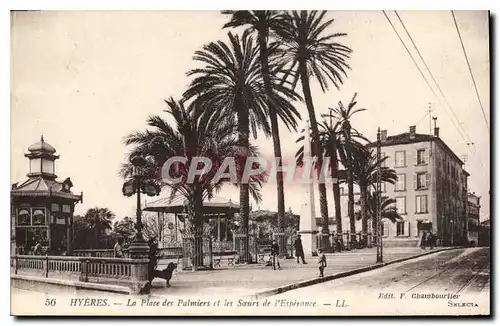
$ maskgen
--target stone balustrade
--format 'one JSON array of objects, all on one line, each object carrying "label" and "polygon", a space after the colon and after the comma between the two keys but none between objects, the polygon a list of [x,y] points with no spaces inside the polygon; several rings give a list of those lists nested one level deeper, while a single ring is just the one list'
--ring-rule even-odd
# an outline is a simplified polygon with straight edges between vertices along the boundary
[{"label": "stone balustrade", "polygon": [[42,276],[47,278],[72,279],[84,282],[103,283],[122,285],[130,285],[136,278],[134,266],[142,264],[147,264],[148,260],[144,259],[96,257],[60,256],[41,256],[15,255],[11,257],[11,267],[14,271],[14,274],[22,274],[38,276]]}]

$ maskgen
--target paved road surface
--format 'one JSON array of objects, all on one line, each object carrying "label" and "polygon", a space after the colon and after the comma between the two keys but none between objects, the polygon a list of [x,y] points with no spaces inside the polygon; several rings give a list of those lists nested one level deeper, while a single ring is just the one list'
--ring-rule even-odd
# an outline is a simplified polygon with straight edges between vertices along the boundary
[{"label": "paved road surface", "polygon": [[308,295],[314,293],[350,290],[358,290],[362,288],[373,291],[395,291],[414,292],[420,289],[449,291],[456,293],[489,291],[490,283],[490,248],[470,248],[446,251],[386,267],[377,270],[319,284],[291,291],[283,294],[284,296],[297,295]]},{"label": "paved road surface", "polygon": [[[308,265],[298,264],[295,259],[281,261],[282,270],[274,270],[261,264],[236,266],[232,267],[224,266],[211,271],[199,271],[195,272],[181,271],[175,273],[171,282],[172,288],[165,288],[165,281],[160,279],[154,279],[152,295],[188,295],[204,293],[214,295],[223,294],[244,296],[249,295],[302,281],[308,280],[318,277],[318,270],[317,257],[308,257]],[[367,249],[331,254],[327,254],[328,266],[325,271],[325,275],[329,275],[369,266],[376,263],[376,248]],[[385,261],[387,262],[420,254],[430,251],[417,248],[386,248],[385,253]]]}]

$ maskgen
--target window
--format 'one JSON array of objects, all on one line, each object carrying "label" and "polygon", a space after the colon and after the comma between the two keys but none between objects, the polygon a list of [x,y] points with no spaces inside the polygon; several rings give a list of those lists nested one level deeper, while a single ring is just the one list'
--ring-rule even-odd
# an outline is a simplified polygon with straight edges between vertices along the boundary
[{"label": "window", "polygon": [[396,236],[410,236],[410,228],[409,222],[405,221],[399,221],[397,222],[396,223]]},{"label": "window", "polygon": [[60,207],[59,204],[52,204],[51,207],[51,211],[54,212],[58,212],[60,211]]},{"label": "window", "polygon": [[381,222],[383,223],[382,232],[382,236],[386,237],[389,236],[389,223],[386,221]]},{"label": "window", "polygon": [[31,218],[30,209],[22,209],[18,211],[18,217],[17,215],[18,220],[17,224],[20,225],[30,225],[31,223]]},{"label": "window", "polygon": [[428,154],[427,150],[423,149],[421,149],[417,151],[417,164],[425,164],[429,163],[428,160]]},{"label": "window", "polygon": [[63,205],[62,207],[62,211],[65,213],[70,213],[71,211],[70,205]]},{"label": "window", "polygon": [[404,167],[406,166],[406,162],[405,151],[396,151],[395,154],[395,167]]},{"label": "window", "polygon": [[399,214],[406,214],[406,197],[397,197],[395,198],[396,202],[396,206],[397,212]]},{"label": "window", "polygon": [[44,208],[40,208],[38,209],[33,209],[32,216],[33,219],[32,224],[35,225],[45,225],[45,210]]},{"label": "window", "polygon": [[424,189],[429,187],[430,183],[430,174],[425,172],[421,172],[423,173],[417,173],[414,177],[414,189]]},{"label": "window", "polygon": [[404,174],[397,174],[397,178],[395,186],[395,191],[405,191],[406,189],[406,175]]},{"label": "window", "polygon": [[428,208],[427,195],[420,195],[416,196],[416,213],[428,213]]}]

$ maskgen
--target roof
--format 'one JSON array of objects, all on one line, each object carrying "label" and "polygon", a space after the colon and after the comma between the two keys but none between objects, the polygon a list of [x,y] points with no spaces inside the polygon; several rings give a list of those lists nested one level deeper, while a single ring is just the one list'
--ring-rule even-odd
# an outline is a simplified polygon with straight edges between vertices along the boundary
[{"label": "roof", "polygon": [[[177,214],[184,213],[185,209],[185,198],[182,196],[177,196],[171,202],[169,197],[165,197],[146,204],[143,210],[146,211],[157,212],[172,213]],[[239,211],[239,204],[228,199],[220,197],[215,197],[210,200],[205,200],[203,204],[205,214],[216,213],[224,213],[230,211]]]},{"label": "roof", "polygon": [[[278,216],[278,212],[266,210],[258,210],[250,212],[250,219],[255,220],[273,220],[277,218]],[[299,218],[299,215],[295,214],[294,214],[290,211],[286,212],[285,213],[285,217],[288,219],[295,218]]]},{"label": "roof", "polygon": [[[438,142],[446,151],[458,161],[459,161],[462,166],[464,163],[451,149],[441,138],[432,135],[415,133],[414,137],[410,139],[410,133],[408,132],[397,134],[398,135],[387,136],[386,140],[380,142],[382,147],[391,146],[405,144],[417,143],[421,142],[434,141]],[[378,144],[376,142],[372,142],[367,145],[370,147],[374,147]]]},{"label": "roof", "polygon": [[33,152],[43,152],[52,154],[56,152],[56,149],[51,145],[45,142],[42,136],[40,141],[33,144],[29,146],[28,151]]},{"label": "roof", "polygon": [[51,196],[64,198],[71,199],[80,200],[80,196],[74,194],[69,190],[62,189],[65,183],[71,183],[68,177],[63,183],[58,181],[37,176],[38,177],[32,177],[28,179],[20,184],[13,184],[12,186],[11,195],[16,196],[38,196],[47,197]]}]

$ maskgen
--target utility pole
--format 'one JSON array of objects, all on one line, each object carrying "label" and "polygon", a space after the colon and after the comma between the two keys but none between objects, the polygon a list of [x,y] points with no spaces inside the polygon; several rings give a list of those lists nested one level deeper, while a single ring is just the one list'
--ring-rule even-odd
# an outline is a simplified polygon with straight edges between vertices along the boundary
[{"label": "utility pole", "polygon": [[377,200],[377,212],[376,210],[377,218],[377,258],[376,263],[383,263],[383,255],[382,236],[382,232],[383,224],[382,226],[381,207],[381,132],[379,126],[377,133],[377,182],[376,186]]},{"label": "utility pole", "polygon": [[429,101],[428,106],[429,123],[429,131],[431,135],[433,134],[432,131],[432,123],[433,117],[431,116],[431,112],[433,111],[431,107],[431,103]]}]

